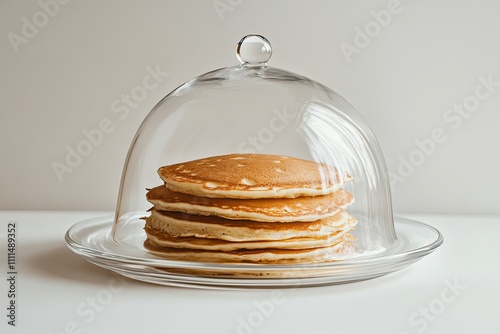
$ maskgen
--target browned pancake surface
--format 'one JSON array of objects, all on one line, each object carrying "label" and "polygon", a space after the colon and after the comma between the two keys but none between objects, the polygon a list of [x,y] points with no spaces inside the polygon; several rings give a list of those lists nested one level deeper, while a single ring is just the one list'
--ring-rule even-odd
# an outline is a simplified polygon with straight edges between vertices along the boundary
[{"label": "browned pancake surface", "polygon": [[340,260],[347,254],[353,251],[352,244],[352,235],[345,234],[342,241],[332,246],[326,247],[302,249],[242,249],[230,251],[212,251],[192,249],[161,247],[154,242],[148,239],[143,243],[145,248],[160,256],[173,260],[208,262],[243,263],[273,263],[277,264],[308,263],[326,262]]},{"label": "browned pancake surface", "polygon": [[231,154],[222,156],[217,156],[160,167],[157,173],[170,189],[180,192],[208,197],[255,198],[284,197],[291,197],[317,195],[333,192],[341,186],[342,182],[352,178],[347,174],[341,179],[334,167],[306,160],[284,156],[260,154]]},{"label": "browned pancake surface", "polygon": [[243,220],[230,220],[215,216],[199,216],[173,212],[159,211],[153,208],[150,216],[145,218],[146,222],[146,228],[157,230],[174,237],[187,237],[210,238],[225,240],[233,242],[267,240],[280,240],[301,237],[308,237],[315,238],[328,236],[341,231],[349,231],[353,229],[358,221],[343,210],[341,210],[333,216],[312,222],[296,222],[286,223],[258,222]]},{"label": "browned pancake surface", "polygon": [[237,199],[231,198],[210,198],[191,195],[172,191],[164,186],[158,186],[148,191],[146,196],[148,201],[154,205],[157,210],[170,211],[176,211],[201,215],[215,215],[230,219],[249,219],[259,221],[312,221],[333,215],[337,212],[339,208],[344,208],[353,203],[353,196],[349,193],[341,189],[327,195],[297,197],[293,198]]},{"label": "browned pancake surface", "polygon": [[210,238],[186,237],[176,237],[157,229],[147,227],[145,228],[148,238],[160,246],[175,248],[181,248],[205,250],[230,251],[241,249],[266,249],[270,248],[279,249],[299,249],[314,248],[332,246],[342,241],[342,237],[348,231],[338,231],[328,236],[314,237],[303,236],[280,240],[267,240],[247,241],[233,242],[225,240]]}]

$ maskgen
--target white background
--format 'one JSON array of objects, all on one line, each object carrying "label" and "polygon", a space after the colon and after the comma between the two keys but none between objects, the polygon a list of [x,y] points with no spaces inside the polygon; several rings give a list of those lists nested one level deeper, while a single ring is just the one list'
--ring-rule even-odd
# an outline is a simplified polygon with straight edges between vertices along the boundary
[{"label": "white background", "polygon": [[[378,137],[391,174],[401,176],[392,184],[395,212],[462,213],[500,213],[500,162],[498,145],[500,141],[500,86],[496,86],[467,116],[451,120],[447,110],[457,104],[472,100],[481,77],[500,84],[499,1],[459,1],[401,0],[399,4],[387,0],[339,1],[265,1],[261,0],[145,1],[73,1],[55,6],[52,0],[42,0],[52,15],[46,15],[39,1],[0,1],[0,111],[0,209],[114,210],[123,163],[130,143],[140,123],[157,101],[173,89],[195,76],[214,69],[238,64],[233,51],[239,39],[249,33],[262,34],[270,40],[274,51],[270,65],[308,76],[332,88],[349,100],[366,118]],[[74,149],[85,138],[82,131],[97,128],[102,119],[112,120],[112,131],[76,166],[58,178],[52,167],[54,162],[65,163],[67,145]],[[170,73],[123,120],[112,112],[112,103],[141,84],[148,67]],[[428,149],[427,155],[418,152],[417,142],[427,141],[437,129],[445,140]],[[383,27],[372,14],[388,8],[397,8]],[[357,45],[357,52],[347,57],[341,50],[342,45]],[[372,37],[360,44],[359,30],[371,29]],[[415,162],[402,173],[402,160]],[[25,26],[37,22],[39,27],[30,31]]]}]

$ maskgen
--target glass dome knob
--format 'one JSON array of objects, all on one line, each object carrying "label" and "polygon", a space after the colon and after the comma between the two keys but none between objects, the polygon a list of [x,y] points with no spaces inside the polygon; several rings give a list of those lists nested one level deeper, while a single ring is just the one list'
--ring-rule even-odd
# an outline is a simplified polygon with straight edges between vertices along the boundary
[{"label": "glass dome knob", "polygon": [[264,37],[260,35],[247,35],[241,39],[237,46],[236,55],[242,66],[249,67],[263,67],[267,66],[267,62],[270,58],[272,54],[272,50],[270,42]]}]

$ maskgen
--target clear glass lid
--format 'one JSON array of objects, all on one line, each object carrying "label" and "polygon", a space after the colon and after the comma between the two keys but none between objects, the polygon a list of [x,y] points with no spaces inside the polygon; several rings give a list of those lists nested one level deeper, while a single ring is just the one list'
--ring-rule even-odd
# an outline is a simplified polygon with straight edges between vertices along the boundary
[{"label": "clear glass lid", "polygon": [[[147,116],[136,133],[124,165],[112,234],[114,242],[127,245],[138,224],[145,225],[144,240],[154,240],[151,251],[168,259],[225,262],[254,262],[275,263],[292,263],[299,258],[303,261],[320,262],[383,252],[396,244],[388,174],[383,155],[374,134],[364,119],[345,99],[324,85],[300,75],[267,65],[273,52],[268,40],[260,35],[247,35],[237,45],[238,65],[205,73],[183,84],[161,100]],[[227,226],[229,235],[217,231],[216,226]],[[160,194],[152,194],[151,189],[159,188]],[[245,238],[241,237],[241,228],[246,230]],[[209,233],[202,226],[215,230]],[[327,230],[332,225],[340,228]],[[319,249],[328,249],[327,255]]]}]

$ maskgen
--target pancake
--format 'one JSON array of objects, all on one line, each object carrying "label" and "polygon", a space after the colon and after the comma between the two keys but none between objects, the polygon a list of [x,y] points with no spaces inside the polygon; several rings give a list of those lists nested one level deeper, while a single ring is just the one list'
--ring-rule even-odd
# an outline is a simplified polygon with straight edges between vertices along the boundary
[{"label": "pancake", "polygon": [[143,245],[150,253],[172,260],[224,263],[284,264],[315,263],[342,260],[352,255],[354,251],[352,232],[358,221],[343,210],[354,202],[353,195],[341,188],[353,177],[348,173],[337,170],[334,166],[286,156],[258,154],[228,154],[159,167],[158,174],[165,184],[148,190],[145,198],[153,205],[150,216],[146,218],[145,230],[147,238]]},{"label": "pancake", "polygon": [[333,193],[352,177],[347,173],[339,175],[337,169],[326,164],[285,156],[258,154],[229,154],[231,155],[216,156],[160,167],[157,172],[168,188],[174,191],[198,196],[220,198],[292,198],[302,196],[315,196]]},{"label": "pancake", "polygon": [[149,239],[145,241],[144,247],[154,254],[172,260],[224,263],[249,263],[272,264],[288,264],[325,262],[342,260],[348,256],[353,252],[352,237],[347,233],[338,244],[328,247],[301,249],[266,249],[223,251],[213,251],[190,249],[162,247]]},{"label": "pancake", "polygon": [[210,238],[224,240],[233,242],[275,240],[280,240],[303,237],[319,238],[331,235],[340,231],[347,231],[352,230],[357,223],[356,219],[350,216],[347,212],[340,210],[333,216],[312,222],[295,222],[285,223],[257,222],[245,220],[230,220],[214,216],[198,216],[174,212],[159,211],[153,208],[150,216],[145,218],[146,222],[146,228],[158,230],[174,237],[187,237]]},{"label": "pancake", "polygon": [[221,251],[232,251],[242,249],[301,249],[325,247],[332,246],[342,241],[343,236],[348,232],[346,230],[340,231],[328,236],[315,238],[311,237],[299,237],[281,240],[251,241],[233,242],[224,240],[193,237],[174,237],[159,230],[149,228],[145,228],[149,240],[162,247],[208,250]]},{"label": "pancake", "polygon": [[201,197],[174,192],[164,186],[159,186],[147,191],[146,199],[158,210],[167,211],[175,211],[198,215],[214,215],[228,219],[261,221],[282,222],[313,221],[331,216],[338,212],[339,208],[344,208],[354,202],[353,195],[341,189],[327,195],[308,197],[301,197],[281,199],[277,198],[254,199],[214,198]]}]

